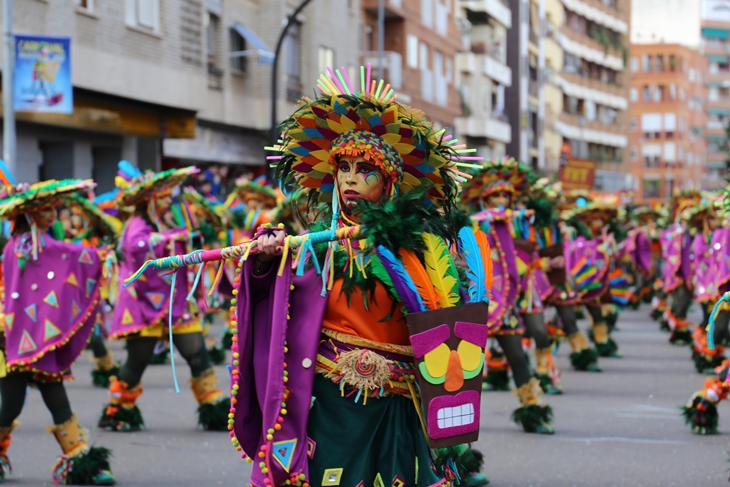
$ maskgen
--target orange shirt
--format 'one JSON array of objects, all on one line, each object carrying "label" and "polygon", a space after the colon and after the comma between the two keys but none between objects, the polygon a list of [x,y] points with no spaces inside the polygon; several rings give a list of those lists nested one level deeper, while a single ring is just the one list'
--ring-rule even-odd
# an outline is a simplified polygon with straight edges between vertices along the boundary
[{"label": "orange shirt", "polygon": [[382,284],[377,280],[372,300],[368,304],[368,309],[366,309],[363,297],[363,292],[359,287],[355,287],[351,293],[349,305],[347,295],[342,292],[343,278],[334,281],[332,290],[329,294],[328,301],[323,320],[323,327],[338,332],[382,343],[410,346],[409,335],[404,316],[401,310],[402,306],[399,302],[388,321],[381,321],[390,314],[393,301]]}]

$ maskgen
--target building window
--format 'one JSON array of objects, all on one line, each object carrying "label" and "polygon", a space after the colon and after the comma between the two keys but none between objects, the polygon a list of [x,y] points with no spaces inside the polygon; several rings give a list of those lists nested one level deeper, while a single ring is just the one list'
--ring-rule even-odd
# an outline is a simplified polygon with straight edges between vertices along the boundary
[{"label": "building window", "polygon": [[413,68],[418,68],[418,51],[419,41],[417,36],[408,34],[407,39],[407,61],[408,67]]},{"label": "building window", "polygon": [[218,63],[218,44],[220,20],[214,13],[206,12],[204,20],[206,35],[206,54],[208,70],[209,74],[221,75],[222,71],[217,67]]},{"label": "building window", "polygon": [[677,66],[677,63],[675,55],[670,55],[669,58],[669,70],[671,71],[675,71]]},{"label": "building window", "polygon": [[656,62],[656,71],[658,72],[662,72],[664,67],[663,64],[663,56],[661,55],[657,55],[655,60]]},{"label": "building window", "polygon": [[642,56],[642,70],[645,72],[651,72],[651,56],[645,54],[645,55]]},{"label": "building window", "polygon": [[334,50],[326,47],[320,46],[318,49],[318,63],[319,73],[325,73],[329,78],[330,76],[327,70],[327,67],[331,67],[334,71],[335,64],[334,55]]},{"label": "building window", "polygon": [[636,118],[631,118],[630,123],[630,128],[632,132],[636,131],[638,128],[638,123]]},{"label": "building window", "polygon": [[430,54],[428,45],[424,43],[420,43],[419,48],[419,62],[421,73],[421,92],[422,98],[426,101],[432,101],[434,97],[434,90],[433,71],[429,69],[429,60]]},{"label": "building window", "polygon": [[128,25],[149,29],[155,32],[159,32],[160,28],[160,9],[159,0],[126,0],[126,21]]},{"label": "building window", "polygon": [[664,87],[662,86],[657,85],[655,88],[654,93],[654,101],[656,102],[660,102],[663,100],[664,96]]},{"label": "building window", "polygon": [[431,28],[433,27],[433,10],[434,12],[433,0],[421,0],[421,12],[422,22],[424,26]]},{"label": "building window", "polygon": [[638,58],[634,57],[632,57],[630,61],[630,66],[631,72],[638,72],[639,68],[639,62]]},{"label": "building window", "polygon": [[638,89],[636,88],[631,88],[630,91],[630,101],[633,102],[634,102],[638,101]]},{"label": "building window", "polygon": [[668,90],[669,98],[671,101],[675,101],[676,99],[676,85],[673,83],[669,85]]},{"label": "building window", "polygon": [[287,78],[286,86],[287,100],[296,101],[301,97],[302,91],[302,87],[300,73],[300,60],[301,50],[300,33],[301,25],[298,21],[290,26],[284,41],[285,53],[285,71]]},{"label": "building window", "polygon": [[646,102],[652,101],[651,100],[651,86],[644,86],[642,89],[642,100]]},{"label": "building window", "polygon": [[660,194],[660,189],[661,189],[659,180],[648,180],[644,179],[643,182],[643,194],[645,198],[659,198]]},{"label": "building window", "polygon": [[75,3],[77,7],[84,9],[90,12],[94,12],[94,0],[75,0]]},{"label": "building window", "polygon": [[634,162],[638,160],[638,151],[636,147],[632,146],[630,150],[630,157],[632,162]]},{"label": "building window", "polygon": [[[231,29],[230,34],[230,50],[231,54],[236,53],[241,53],[241,54],[247,50],[247,44],[245,39],[235,29]],[[246,72],[247,68],[247,57],[243,55],[231,55],[231,67],[234,71],[242,73]]]}]

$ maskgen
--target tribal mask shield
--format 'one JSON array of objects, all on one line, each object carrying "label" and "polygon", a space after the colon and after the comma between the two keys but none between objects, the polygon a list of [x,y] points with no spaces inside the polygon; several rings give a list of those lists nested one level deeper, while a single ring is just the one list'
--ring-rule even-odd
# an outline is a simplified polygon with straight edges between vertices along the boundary
[{"label": "tribal mask shield", "polygon": [[479,434],[481,385],[488,331],[487,321],[488,307],[487,303],[475,303],[466,305],[407,315],[407,321],[417,367],[417,377],[420,390],[427,431],[431,448],[438,448],[476,441]]}]

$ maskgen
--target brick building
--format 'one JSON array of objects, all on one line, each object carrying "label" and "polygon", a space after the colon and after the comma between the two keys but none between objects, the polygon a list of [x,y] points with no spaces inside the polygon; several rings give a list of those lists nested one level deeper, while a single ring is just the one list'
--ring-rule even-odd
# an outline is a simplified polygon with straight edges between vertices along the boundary
[{"label": "brick building", "polygon": [[[263,147],[270,129],[270,98],[271,54],[285,19],[300,2],[291,0],[272,0],[248,2],[233,0],[26,0],[14,2],[13,29],[17,33],[71,36],[72,79],[74,86],[74,115],[62,116],[18,113],[18,180],[33,182],[40,178],[95,177],[101,191],[111,189],[117,163],[122,157],[146,169],[186,164],[225,163],[263,169],[265,163]],[[308,6],[286,38],[279,61],[278,120],[289,114],[299,96],[312,93],[317,76],[326,63],[354,69],[358,63],[359,0],[316,0]]]},{"label": "brick building", "polygon": [[[384,43],[384,78],[394,89],[400,102],[422,110],[438,125],[444,127],[453,127],[457,116],[461,113],[461,105],[456,87],[457,77],[455,63],[456,54],[462,47],[462,31],[458,21],[460,8],[457,0],[385,0]],[[361,56],[363,63],[370,62],[375,69],[378,65],[378,0],[361,0],[362,35]]]},{"label": "brick building", "polygon": [[707,94],[706,80],[708,65],[706,58],[697,50],[677,44],[634,44],[631,48],[631,92],[630,150],[631,172],[638,182],[637,201],[644,202],[667,199],[675,188],[702,188],[705,174],[707,146],[704,131],[707,121],[704,104]]}]

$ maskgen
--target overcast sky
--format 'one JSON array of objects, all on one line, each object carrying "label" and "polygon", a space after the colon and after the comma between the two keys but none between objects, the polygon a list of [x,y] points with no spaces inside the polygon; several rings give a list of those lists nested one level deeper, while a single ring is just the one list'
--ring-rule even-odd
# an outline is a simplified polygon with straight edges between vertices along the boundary
[{"label": "overcast sky", "polygon": [[730,0],[632,0],[631,42],[640,44],[657,43],[677,43],[692,47],[698,47],[700,43],[701,31],[700,23],[701,11],[706,18],[708,11],[714,16],[720,13],[721,9],[716,9],[717,3],[723,3],[729,6],[726,14],[723,10],[721,15],[726,16],[730,15]]}]

